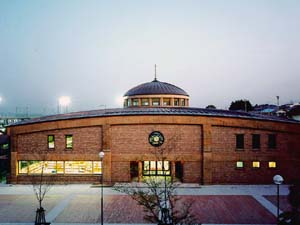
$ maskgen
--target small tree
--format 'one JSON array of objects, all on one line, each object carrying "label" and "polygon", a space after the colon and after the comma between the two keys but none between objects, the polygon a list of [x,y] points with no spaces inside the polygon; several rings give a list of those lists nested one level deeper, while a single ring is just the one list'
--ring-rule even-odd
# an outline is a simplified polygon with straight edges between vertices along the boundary
[{"label": "small tree", "polygon": [[48,179],[45,178],[44,173],[46,162],[45,163],[46,156],[43,157],[44,160],[40,162],[40,172],[37,176],[33,176],[32,179],[32,183],[33,191],[38,202],[39,206],[36,211],[35,225],[49,224],[51,224],[46,222],[45,213],[45,211],[42,205],[44,199],[46,195],[50,190],[52,185],[53,185],[53,177],[47,177]]},{"label": "small tree", "polygon": [[249,100],[237,100],[233,102],[231,102],[230,108],[229,106],[229,110],[240,110],[248,112],[248,111],[252,111],[253,109],[253,107]]},{"label": "small tree", "polygon": [[191,211],[192,203],[191,201],[187,202],[182,201],[176,194],[175,188],[176,190],[177,185],[173,183],[171,177],[167,177],[165,165],[164,161],[168,160],[168,157],[175,148],[175,146],[178,142],[178,134],[169,139],[168,144],[166,143],[162,145],[157,147],[153,147],[152,152],[156,160],[162,162],[163,177],[151,177],[144,178],[142,182],[142,186],[138,184],[136,185],[130,184],[119,186],[115,186],[116,190],[121,192],[127,194],[140,205],[142,206],[146,214],[144,218],[147,222],[156,223],[160,225],[187,224],[194,224],[194,217]]}]

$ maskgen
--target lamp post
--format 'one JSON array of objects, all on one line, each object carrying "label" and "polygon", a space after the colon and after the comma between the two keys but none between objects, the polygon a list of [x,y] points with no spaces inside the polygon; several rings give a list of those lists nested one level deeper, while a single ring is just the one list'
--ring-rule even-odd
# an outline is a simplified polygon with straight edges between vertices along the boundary
[{"label": "lamp post", "polygon": [[277,222],[279,225],[279,187],[283,182],[284,180],[282,176],[280,175],[275,175],[273,178],[274,185],[275,183],[277,186]]},{"label": "lamp post", "polygon": [[101,162],[101,174],[100,178],[101,186],[101,225],[103,225],[103,159],[105,154],[102,150],[99,154],[99,155]]}]

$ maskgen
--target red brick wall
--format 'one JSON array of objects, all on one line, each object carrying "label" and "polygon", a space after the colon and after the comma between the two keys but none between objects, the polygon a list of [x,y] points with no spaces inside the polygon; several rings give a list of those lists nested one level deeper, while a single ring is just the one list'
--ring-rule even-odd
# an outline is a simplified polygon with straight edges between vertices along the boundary
[{"label": "red brick wall", "polygon": [[[163,150],[166,160],[175,161],[184,161],[185,163],[184,171],[185,181],[188,182],[200,182],[201,154],[201,126],[185,125],[133,125],[111,126],[111,143],[112,165],[112,180],[117,182],[124,181],[129,181],[129,167],[130,161],[158,160],[162,160],[161,154],[157,153],[157,150]],[[164,135],[165,143],[160,147],[154,147],[149,144],[148,140],[149,134],[153,131],[159,131]]]}]

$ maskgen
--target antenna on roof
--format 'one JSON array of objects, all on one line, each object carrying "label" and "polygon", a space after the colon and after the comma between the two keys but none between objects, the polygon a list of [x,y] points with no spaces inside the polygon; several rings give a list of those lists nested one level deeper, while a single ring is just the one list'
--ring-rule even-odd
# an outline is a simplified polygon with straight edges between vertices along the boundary
[{"label": "antenna on roof", "polygon": [[157,81],[157,69],[156,71],[157,65],[155,63],[155,76],[154,81]]}]

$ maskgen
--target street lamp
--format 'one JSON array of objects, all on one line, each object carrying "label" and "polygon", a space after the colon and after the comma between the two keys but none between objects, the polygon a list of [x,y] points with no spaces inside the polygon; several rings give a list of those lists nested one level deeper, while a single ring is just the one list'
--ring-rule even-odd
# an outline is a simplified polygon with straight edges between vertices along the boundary
[{"label": "street lamp", "polygon": [[102,150],[99,154],[99,155],[101,162],[101,174],[100,178],[101,186],[101,225],[103,225],[103,159],[105,154]]},{"label": "street lamp", "polygon": [[71,102],[71,98],[68,96],[61,96],[58,101],[59,101],[59,106],[58,111],[60,111],[59,108],[61,107],[65,107],[65,111],[67,114],[68,110],[68,106],[69,106]]},{"label": "street lamp", "polygon": [[274,185],[275,183],[277,186],[277,222],[279,225],[279,187],[283,182],[284,180],[282,176],[280,175],[275,175],[273,178]]}]

